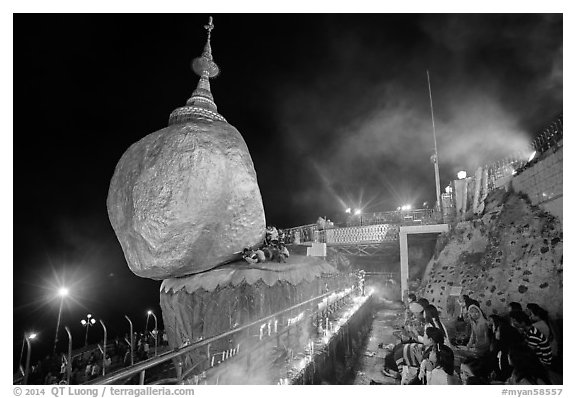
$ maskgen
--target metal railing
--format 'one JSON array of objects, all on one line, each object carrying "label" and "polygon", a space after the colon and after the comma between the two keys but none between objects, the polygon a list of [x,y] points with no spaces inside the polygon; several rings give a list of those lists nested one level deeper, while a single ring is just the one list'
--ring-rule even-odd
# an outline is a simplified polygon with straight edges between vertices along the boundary
[{"label": "metal railing", "polygon": [[439,214],[433,209],[416,209],[412,210],[400,210],[383,212],[369,213],[363,214],[359,217],[352,218],[349,226],[366,225],[393,224],[399,224],[403,225],[408,224],[436,224],[440,219]]},{"label": "metal railing", "polygon": [[563,138],[563,114],[560,114],[550,123],[541,129],[537,137],[532,141],[531,146],[535,150],[539,153],[543,153],[552,148],[559,145]]},{"label": "metal railing", "polygon": [[416,209],[414,210],[402,210],[372,213],[368,213],[358,216],[351,217],[346,226],[326,229],[320,229],[317,224],[311,224],[284,229],[287,237],[287,243],[301,243],[320,242],[329,244],[343,244],[350,243],[371,242],[392,241],[398,239],[398,227],[401,225],[423,225],[436,224],[441,222],[441,214],[433,209]]},{"label": "metal railing", "polygon": [[485,165],[481,168],[488,171],[488,187],[490,191],[502,185],[499,181],[510,178],[518,172],[530,166],[529,159],[530,155],[534,150],[539,156],[551,149],[557,148],[562,145],[563,137],[563,115],[561,114],[550,123],[540,130],[536,138],[531,142],[529,147],[518,151],[503,159]]},{"label": "metal railing", "polygon": [[[257,320],[237,328],[191,344],[186,345],[148,360],[143,361],[127,369],[123,369],[110,374],[103,378],[95,379],[84,384],[113,384],[133,377],[139,375],[139,384],[144,384],[147,370],[169,361],[176,360],[176,377],[156,381],[152,384],[175,384],[181,382],[192,374],[199,367],[199,363],[184,371],[185,356],[200,348],[207,347],[215,342],[243,332],[249,332],[250,328],[257,326],[261,327],[269,321],[280,317],[285,318],[287,325],[281,325],[281,330],[274,334],[275,338],[280,335],[286,333],[303,319],[311,319],[310,314],[297,322],[289,323],[290,317],[284,317],[284,316],[304,307],[304,312],[313,308],[312,315],[321,310],[316,309],[317,304],[322,303],[323,299],[327,298],[344,289],[340,289],[330,291],[300,303]],[[356,278],[350,277],[350,281]],[[335,303],[328,303],[329,306]]]}]

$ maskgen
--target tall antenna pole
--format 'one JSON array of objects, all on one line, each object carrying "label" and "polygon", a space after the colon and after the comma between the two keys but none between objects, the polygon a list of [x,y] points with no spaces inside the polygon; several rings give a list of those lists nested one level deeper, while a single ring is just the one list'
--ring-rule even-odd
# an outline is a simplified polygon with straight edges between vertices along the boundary
[{"label": "tall antenna pole", "polygon": [[428,83],[431,114],[433,131],[434,143],[434,151],[433,160],[435,172],[436,196],[437,201],[436,204],[436,210],[439,210],[441,219],[443,222],[443,211],[440,193],[439,165],[436,136],[433,108],[430,79],[428,70],[426,70]]}]

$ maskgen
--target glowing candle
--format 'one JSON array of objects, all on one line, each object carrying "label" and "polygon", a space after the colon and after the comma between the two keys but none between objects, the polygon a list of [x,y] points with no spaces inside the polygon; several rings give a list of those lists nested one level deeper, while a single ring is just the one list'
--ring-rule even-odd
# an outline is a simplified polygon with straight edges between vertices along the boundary
[{"label": "glowing candle", "polygon": [[225,352],[223,350],[222,354],[222,358],[221,361],[224,361]]},{"label": "glowing candle", "polygon": [[275,320],[274,327],[274,333],[277,333],[278,320]]},{"label": "glowing candle", "polygon": [[211,365],[212,368],[214,365],[215,356],[212,356]]}]

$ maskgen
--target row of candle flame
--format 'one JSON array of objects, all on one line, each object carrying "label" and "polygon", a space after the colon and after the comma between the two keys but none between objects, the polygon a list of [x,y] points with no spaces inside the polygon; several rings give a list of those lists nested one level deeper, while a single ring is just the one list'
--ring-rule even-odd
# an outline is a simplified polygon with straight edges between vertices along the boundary
[{"label": "row of candle flame", "polygon": [[239,342],[236,347],[236,348],[229,349],[213,355],[211,361],[211,365],[209,366],[213,367],[216,359],[218,357],[222,357],[218,360],[217,364],[219,364],[232,357],[238,354],[240,346]]},{"label": "row of candle flame", "polygon": [[[330,322],[327,316],[325,319],[325,323],[326,327],[322,329],[324,335],[321,340],[324,345],[328,344],[330,340],[351,317],[365,302],[373,292],[371,288],[365,296],[360,296],[352,298],[354,305],[345,312],[344,312],[340,318],[334,322]],[[314,340],[310,339],[304,351],[309,353],[297,363],[294,367],[298,372],[305,368],[309,363],[313,361],[314,355]],[[290,384],[290,378],[280,378],[277,385],[286,385]],[[349,288],[347,293],[338,297],[340,298],[349,293]]]}]

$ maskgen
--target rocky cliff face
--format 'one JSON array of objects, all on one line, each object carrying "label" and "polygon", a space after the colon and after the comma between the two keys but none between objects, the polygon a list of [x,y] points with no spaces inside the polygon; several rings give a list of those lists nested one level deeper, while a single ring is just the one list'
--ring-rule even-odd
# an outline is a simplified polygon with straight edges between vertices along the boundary
[{"label": "rocky cliff face", "polygon": [[538,303],[554,317],[562,317],[563,307],[563,235],[562,221],[536,206],[532,206],[524,196],[497,189],[486,200],[486,207],[482,216],[476,219],[459,223],[446,235],[439,237],[436,255],[429,261],[419,293],[435,305],[447,316],[451,313],[455,303],[454,297],[449,294],[461,286],[464,293],[479,301],[486,314],[505,312],[507,303],[514,301],[526,304],[532,302]]}]

